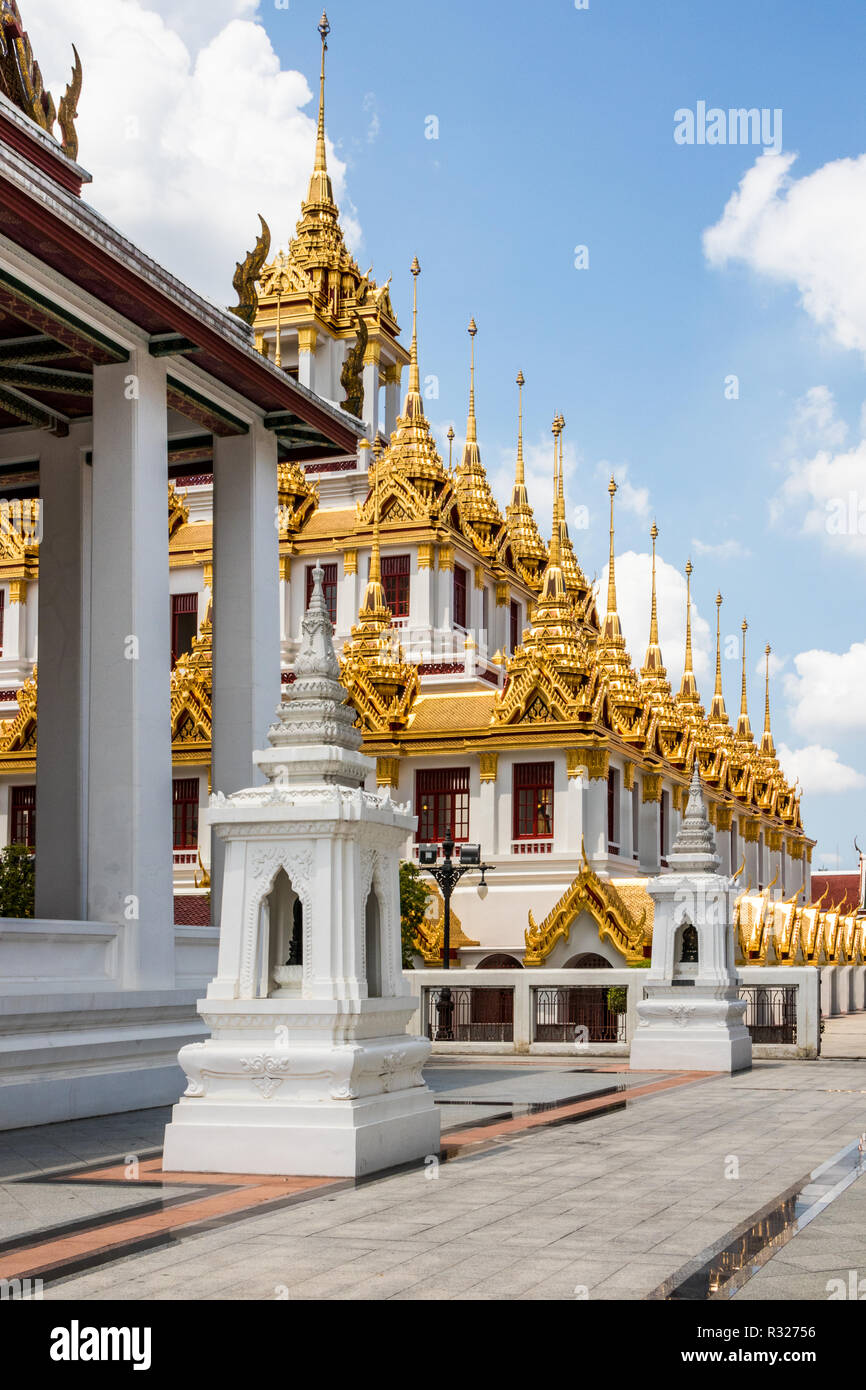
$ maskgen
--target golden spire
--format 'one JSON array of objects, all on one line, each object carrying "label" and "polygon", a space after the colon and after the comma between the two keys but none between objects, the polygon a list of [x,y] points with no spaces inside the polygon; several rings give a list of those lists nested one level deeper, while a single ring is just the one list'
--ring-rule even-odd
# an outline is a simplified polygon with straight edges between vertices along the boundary
[{"label": "golden spire", "polygon": [[307,202],[312,203],[333,203],[333,192],[330,178],[327,171],[325,132],[325,55],[327,51],[327,38],[331,28],[324,10],[318,28],[322,43],[320,81],[320,91],[314,169],[310,182]]},{"label": "golden spire", "polygon": [[562,424],[558,414],[553,421],[552,430],[554,438],[554,455],[553,476],[554,480],[551,539],[549,551],[549,561],[545,577],[550,569],[554,569],[558,572],[561,580],[561,538],[559,500],[559,442],[562,431]]},{"label": "golden spire", "polygon": [[656,579],[656,543],[659,533],[657,525],[654,520],[650,533],[652,542],[651,601],[651,618],[649,643],[645,657],[644,672],[665,672],[659,642]]},{"label": "golden spire", "polygon": [[523,388],[525,381],[523,373],[519,371],[516,380],[519,390],[518,425],[518,436],[516,470],[515,487],[525,487],[525,472],[523,450]]},{"label": "golden spire", "polygon": [[679,699],[695,704],[699,703],[699,694],[694,673],[693,662],[691,616],[691,603],[690,586],[693,567],[690,559],[686,563],[685,571],[687,582],[687,612],[685,658],[684,670],[679,693]]},{"label": "golden spire", "polygon": [[738,720],[736,733],[739,738],[751,740],[752,736],[748,712],[747,697],[746,654],[746,635],[748,628],[748,622],[744,619],[741,626],[742,634],[742,666],[740,714]]},{"label": "golden spire", "polygon": [[504,531],[504,523],[482,464],[477,438],[475,407],[475,378],[474,339],[478,330],[472,319],[468,328],[471,343],[469,407],[466,436],[461,463],[455,473],[455,484],[461,528],[479,553],[488,558],[496,554]]},{"label": "golden spire", "polygon": [[529,502],[525,481],[525,469],[523,449],[523,387],[526,381],[521,370],[515,379],[519,389],[518,414],[518,438],[515,477],[511,500],[506,509],[506,531],[512,554],[512,561],[517,571],[527,584],[534,589],[538,587],[547,559],[547,550],[542,540]]},{"label": "golden spire", "polygon": [[761,752],[771,757],[776,757],[776,752],[771,728],[769,684],[770,679],[769,660],[772,649],[768,643],[765,648],[766,667],[765,672],[765,713],[764,728],[761,743]]},{"label": "golden spire", "polygon": [[403,414],[406,419],[420,418],[423,414],[423,405],[420,392],[420,377],[418,355],[417,320],[417,286],[421,268],[416,255],[409,269],[413,277],[413,305],[412,334],[410,350],[410,362],[409,381]]},{"label": "golden spire", "polygon": [[449,446],[449,463],[448,467],[449,477],[453,475],[453,444],[455,436],[453,425],[449,425],[447,435]]},{"label": "golden spire", "polygon": [[621,636],[621,629],[617,609],[617,603],[615,577],[614,507],[614,499],[618,488],[612,475],[608,489],[610,496],[610,533],[609,572],[607,606],[607,612],[604,625],[603,634],[606,639],[617,638]]},{"label": "golden spire", "polygon": [[374,448],[374,464],[375,474],[373,486],[373,537],[368,581],[358,615],[362,619],[372,619],[382,621],[386,624],[390,622],[391,614],[387,604],[381,580],[379,496],[379,485],[381,457],[381,445],[377,438]]},{"label": "golden spire", "polygon": [[720,614],[723,601],[721,593],[719,591],[715,601],[717,609],[717,630],[715,683],[713,698],[711,704],[709,718],[711,722],[728,724],[728,718],[722,688],[721,658]]},{"label": "golden spire", "polygon": [[560,425],[559,444],[559,464],[558,483],[559,519],[562,539],[564,542],[568,535],[567,528],[564,483],[564,438],[565,420],[561,413],[557,417]]},{"label": "golden spire", "polygon": [[[471,319],[468,329],[471,344],[469,409],[467,423],[466,446],[477,443],[477,433],[476,426],[474,376],[475,369],[474,354],[474,339],[477,333],[477,329],[474,319]],[[467,453],[464,449],[464,459]]]}]

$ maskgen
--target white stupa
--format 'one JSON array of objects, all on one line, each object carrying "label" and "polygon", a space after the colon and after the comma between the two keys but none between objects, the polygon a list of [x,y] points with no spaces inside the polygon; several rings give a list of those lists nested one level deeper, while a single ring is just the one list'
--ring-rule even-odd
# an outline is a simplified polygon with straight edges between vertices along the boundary
[{"label": "white stupa", "polygon": [[655,877],[647,887],[654,901],[654,916],[651,967],[645,976],[646,998],[636,1005],[639,1020],[631,1048],[630,1065],[633,1070],[697,1070],[733,1072],[752,1067],[752,1042],[744,1022],[746,1003],[739,998],[734,949],[733,920],[736,893],[732,879],[720,875],[713,831],[707,816],[696,760],[684,819],[668,861],[671,872]]},{"label": "white stupa", "polygon": [[432,1048],[428,1040],[405,1033],[416,1006],[402,975],[398,861],[415,821],[407,809],[362,786],[375,764],[359,752],[361,737],[341,684],[318,564],[294,676],[269,732],[270,749],[253,755],[268,784],[211,799],[210,822],[226,847],[217,975],[197,1008],[213,1036],[182,1049],[178,1058],[190,1082],[165,1132],[165,1170],[312,1175],[358,1175],[439,1153],[439,1115],[420,1071]]}]

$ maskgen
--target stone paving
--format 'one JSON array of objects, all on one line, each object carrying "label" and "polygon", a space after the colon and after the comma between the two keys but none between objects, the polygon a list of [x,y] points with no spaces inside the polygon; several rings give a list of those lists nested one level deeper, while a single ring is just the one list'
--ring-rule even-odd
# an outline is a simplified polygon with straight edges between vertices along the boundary
[{"label": "stone paving", "polygon": [[[748,1075],[701,1081],[625,1103],[623,1108],[587,1120],[500,1138],[439,1166],[402,1172],[209,1230],[75,1276],[46,1280],[45,1299],[552,1299],[642,1299],[697,1255],[723,1247],[734,1228],[866,1130],[866,1064],[857,1061],[759,1062]],[[826,1297],[827,1279],[866,1271],[866,1184],[862,1178],[756,1274],[738,1298]],[[75,1152],[78,1161],[145,1150],[158,1141],[167,1112],[142,1113],[0,1136],[3,1175],[63,1167]],[[430,1070],[439,1095],[468,1104],[473,1120],[481,1100],[547,1103],[586,1088],[640,1080],[622,1073],[587,1077],[545,1058],[523,1066],[451,1060]],[[7,1205],[0,1214],[3,1236],[69,1218],[85,1200],[93,1210],[136,1200],[134,1189],[78,1189],[32,1182],[3,1182],[3,1201],[24,1202],[23,1218]],[[443,1115],[463,1112],[463,1104],[443,1107]]]}]

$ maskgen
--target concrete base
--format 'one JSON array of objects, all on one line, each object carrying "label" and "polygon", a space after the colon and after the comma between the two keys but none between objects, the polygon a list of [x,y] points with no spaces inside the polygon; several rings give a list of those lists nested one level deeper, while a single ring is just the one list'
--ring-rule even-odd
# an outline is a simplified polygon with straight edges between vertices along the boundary
[{"label": "concrete base", "polygon": [[440,1145],[440,1117],[426,1086],[411,1091],[315,1105],[272,1106],[267,1102],[233,1105],[183,1101],[174,1107],[172,1121],[165,1131],[164,1171],[257,1173],[275,1175],[357,1177],[433,1155],[438,1157]]},{"label": "concrete base", "polygon": [[637,1071],[651,1070],[682,1071],[698,1070],[731,1073],[750,1069],[752,1064],[752,1046],[750,1034],[743,1023],[747,1004],[738,998],[735,991],[695,987],[649,986],[650,996],[637,1004],[638,1026],[631,1045],[630,1069]]},{"label": "concrete base", "polygon": [[206,1029],[195,1008],[197,991],[103,991],[86,994],[63,993],[0,995],[0,1131],[174,1104],[186,1081],[177,1060],[178,1049],[206,1037]]}]

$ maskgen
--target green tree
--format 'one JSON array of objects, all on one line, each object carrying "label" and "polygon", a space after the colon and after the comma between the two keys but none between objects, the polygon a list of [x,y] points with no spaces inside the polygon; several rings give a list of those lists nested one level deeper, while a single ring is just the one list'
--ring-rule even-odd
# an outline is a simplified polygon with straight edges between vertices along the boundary
[{"label": "green tree", "polygon": [[415,951],[415,934],[427,912],[429,897],[427,887],[415,862],[401,862],[399,875],[400,889],[402,964],[404,968],[413,968]]},{"label": "green tree", "polygon": [[32,918],[34,914],[35,886],[35,859],[32,851],[25,845],[13,844],[0,851],[0,917]]}]

